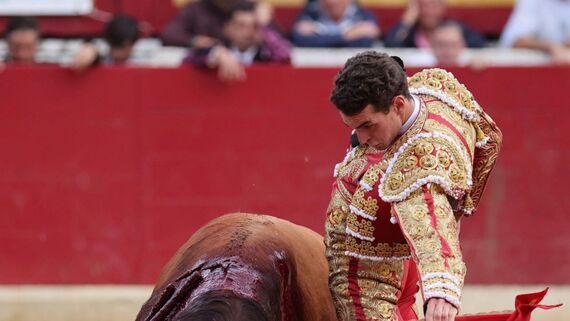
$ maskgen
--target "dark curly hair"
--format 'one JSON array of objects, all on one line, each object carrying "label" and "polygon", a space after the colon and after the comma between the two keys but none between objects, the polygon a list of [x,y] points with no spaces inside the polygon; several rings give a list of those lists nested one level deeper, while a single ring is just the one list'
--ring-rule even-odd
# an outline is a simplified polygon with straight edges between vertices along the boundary
[{"label": "dark curly hair", "polygon": [[403,95],[409,99],[411,98],[408,88],[406,75],[402,65],[397,59],[386,54],[373,51],[365,51],[349,59],[341,71],[337,74],[330,100],[343,114],[350,116],[358,114],[369,104],[373,106],[376,111],[387,113],[391,104],[393,98],[398,95]]}]

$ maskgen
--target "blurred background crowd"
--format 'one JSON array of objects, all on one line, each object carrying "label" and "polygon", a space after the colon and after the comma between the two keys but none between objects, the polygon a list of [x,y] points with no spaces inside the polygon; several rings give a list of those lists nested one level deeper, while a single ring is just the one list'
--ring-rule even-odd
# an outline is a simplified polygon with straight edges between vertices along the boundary
[{"label": "blurred background crowd", "polygon": [[[15,16],[7,18],[3,35],[6,44],[0,45],[1,64],[57,63],[76,70],[84,70],[95,65],[152,64],[148,57],[148,50],[174,50],[179,54],[161,60],[170,65],[191,64],[206,68],[217,69],[220,80],[231,81],[245,79],[244,67],[256,63],[291,63],[293,51],[303,52],[302,48],[417,48],[423,58],[414,64],[425,66],[470,66],[474,68],[484,68],[495,61],[494,53],[484,55],[478,49],[525,48],[541,54],[548,64],[570,64],[570,0],[518,0],[514,4],[506,25],[499,33],[486,32],[471,26],[470,22],[449,15],[447,0],[408,0],[400,16],[394,17],[392,12],[373,10],[353,0],[311,0],[295,12],[296,17],[286,26],[275,17],[280,5],[260,0],[196,0],[191,2],[177,1],[178,11],[164,27],[150,29],[147,22],[138,20],[125,13],[98,13],[105,25],[99,35],[88,35],[74,39],[66,39],[66,43],[72,43],[65,52],[49,53],[50,46],[42,46],[42,25],[38,18],[27,16]],[[385,19],[396,22],[383,28]],[[508,61],[509,51],[499,51]],[[475,17],[485,22],[486,17]],[[55,40],[53,36],[49,39],[53,45]]]}]

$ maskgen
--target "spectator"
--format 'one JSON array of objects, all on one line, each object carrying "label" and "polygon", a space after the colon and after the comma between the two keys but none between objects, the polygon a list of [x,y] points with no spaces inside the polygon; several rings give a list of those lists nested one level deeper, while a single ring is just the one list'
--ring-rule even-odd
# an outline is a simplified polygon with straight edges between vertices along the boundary
[{"label": "spectator", "polygon": [[[406,47],[429,48],[431,45],[429,40],[434,29],[442,22],[452,20],[445,17],[446,5],[445,0],[409,0],[408,5],[401,19],[387,34],[384,42],[387,47]],[[470,29],[460,22],[455,21],[461,28],[467,47],[474,48],[485,47],[485,38],[480,34]]]},{"label": "spectator", "polygon": [[8,47],[8,54],[4,59],[4,63],[19,64],[32,64],[36,63],[36,56],[41,39],[41,35],[39,25],[36,19],[32,17],[14,17],[9,20],[5,31],[5,35]]},{"label": "spectator", "polygon": [[90,43],[83,46],[76,55],[72,63],[72,68],[80,70],[99,63],[112,64],[124,64],[128,63],[135,45],[140,36],[140,32],[138,22],[134,19],[128,16],[119,14],[113,17],[113,19],[106,24],[103,34],[104,39],[109,46],[109,55],[104,55],[99,53],[94,45]]},{"label": "spectator", "polygon": [[518,0],[516,5],[502,34],[500,41],[500,45],[504,47],[527,48],[540,50],[550,55],[554,63],[570,63],[570,1],[566,0]]},{"label": "spectator", "polygon": [[438,65],[443,66],[455,66],[464,64],[461,61],[466,45],[461,26],[454,22],[450,21],[446,21],[437,26],[433,31],[431,37],[431,48]]},{"label": "spectator", "polygon": [[128,16],[122,15],[117,15],[106,25],[103,36],[110,48],[109,56],[107,57],[106,62],[109,63],[120,64],[128,62],[128,61],[132,54],[133,48],[140,36],[140,31],[138,23],[136,20]]},{"label": "spectator", "polygon": [[186,58],[186,62],[201,66],[206,66],[210,68],[218,68],[218,75],[221,81],[245,80],[245,72],[244,67],[255,62],[272,62],[285,63],[289,62],[291,45],[274,30],[258,22],[259,17],[256,13],[256,3],[247,1],[237,3],[231,10],[229,20],[224,24],[223,33],[224,41],[220,44],[207,48],[196,48],[190,51],[190,55]]},{"label": "spectator", "polygon": [[170,46],[193,47],[209,47],[215,44],[223,35],[223,25],[229,16],[229,11],[231,7],[236,0],[197,0],[186,5],[180,10],[172,21],[166,25],[161,35],[162,40],[164,45]]},{"label": "spectator", "polygon": [[362,8],[352,0],[316,0],[318,1],[309,2],[297,19],[292,31],[292,38],[294,45],[302,47],[371,47],[380,34],[380,29],[377,21],[374,15],[370,12]]},{"label": "spectator", "polygon": [[466,43],[464,38],[462,26],[454,21],[444,21],[437,26],[433,31],[430,40],[432,52],[435,60],[434,65],[446,67],[457,66],[463,67],[465,66],[469,66],[474,69],[482,69],[486,67],[487,63],[482,57],[469,57],[466,52]]},{"label": "spectator", "polygon": [[[231,8],[240,0],[197,0],[186,5],[164,29],[161,36],[164,45],[171,46],[177,46],[193,48],[208,48],[219,43],[224,36],[223,28],[225,23],[230,17]],[[272,22],[273,10],[269,3],[259,2],[256,8],[259,23],[265,26],[270,26],[276,30],[276,25]]]}]

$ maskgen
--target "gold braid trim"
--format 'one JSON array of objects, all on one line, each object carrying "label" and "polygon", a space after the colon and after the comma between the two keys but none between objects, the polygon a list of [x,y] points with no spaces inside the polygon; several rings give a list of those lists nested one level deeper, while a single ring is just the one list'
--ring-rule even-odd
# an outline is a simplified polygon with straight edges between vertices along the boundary
[{"label": "gold braid trim", "polygon": [[411,249],[422,279],[421,285],[425,300],[434,297],[444,298],[458,307],[461,295],[461,291],[466,270],[459,245],[458,232],[458,223],[444,192],[438,185],[431,185],[428,190],[433,200],[434,211],[430,213],[430,208],[425,198],[422,190],[414,191],[405,201],[394,203],[395,214]]}]

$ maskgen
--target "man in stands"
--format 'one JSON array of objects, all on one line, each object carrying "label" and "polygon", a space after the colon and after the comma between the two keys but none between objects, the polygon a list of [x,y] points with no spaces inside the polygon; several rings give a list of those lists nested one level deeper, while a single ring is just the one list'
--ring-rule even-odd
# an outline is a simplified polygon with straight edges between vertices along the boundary
[{"label": "man in stands", "polygon": [[138,23],[134,18],[124,15],[114,15],[112,20],[107,23],[103,33],[103,37],[109,47],[109,53],[105,54],[98,52],[96,47],[90,43],[83,46],[74,57],[71,67],[74,69],[81,70],[100,63],[107,64],[116,64],[120,65],[129,63],[135,45],[140,36],[140,31]]},{"label": "man in stands", "polygon": [[513,12],[502,34],[500,41],[501,46],[505,47],[524,48],[534,49],[542,51],[549,55],[554,63],[565,64],[570,64],[570,1],[566,0],[518,0]]},{"label": "man in stands", "polygon": [[117,15],[105,26],[104,37],[105,41],[107,42],[110,48],[109,54],[104,61],[111,64],[123,64],[128,62],[132,55],[133,48],[140,36],[140,31],[138,23],[134,18],[124,15]]},{"label": "man in stands", "polygon": [[434,29],[430,40],[432,52],[435,60],[433,64],[435,66],[447,66],[445,67],[458,66],[463,67],[468,66],[477,70],[487,68],[488,62],[484,57],[475,55],[469,56],[466,51],[466,45],[461,26],[454,21],[444,21]]},{"label": "man in stands", "polygon": [[8,47],[8,55],[3,59],[4,63],[15,64],[32,64],[36,63],[36,55],[40,44],[41,36],[39,25],[36,19],[32,17],[14,17],[9,20],[5,31],[5,35]]},{"label": "man in stands", "polygon": [[316,0],[318,1],[309,2],[305,8],[300,14],[292,30],[292,39],[295,45],[302,47],[371,47],[378,38],[380,34],[380,28],[374,14],[361,7],[353,0]]},{"label": "man in stands", "polygon": [[[409,0],[408,6],[399,22],[389,31],[384,40],[386,47],[395,47],[428,48],[431,46],[430,41],[431,35],[434,29],[445,20],[452,20],[445,17],[446,7],[446,0]],[[461,27],[467,47],[474,48],[485,47],[485,38],[480,34],[472,30],[465,25],[458,21],[454,21],[461,26]]]},{"label": "man in stands", "polygon": [[465,65],[464,59],[462,55],[466,47],[465,40],[460,25],[452,21],[448,21],[441,24],[434,29],[431,39],[431,48],[438,65],[443,66],[456,66]]},{"label": "man in stands", "polygon": [[[231,11],[234,5],[241,0],[197,0],[189,3],[179,11],[172,21],[168,23],[161,34],[161,38],[165,46],[177,46],[191,48],[208,48],[220,43],[224,36],[224,26],[231,16]],[[261,1],[257,1],[256,12],[258,16],[258,20],[262,27],[269,26],[275,29],[275,25],[272,21],[273,13],[272,7],[267,3]]]},{"label": "man in stands", "polygon": [[229,20],[224,24],[223,41],[210,47],[192,49],[185,61],[192,64],[212,68],[217,68],[220,80],[229,82],[245,80],[245,67],[257,62],[289,63],[290,57],[291,44],[271,28],[258,21],[259,17],[256,13],[257,2],[243,1],[236,4],[232,7]]}]

